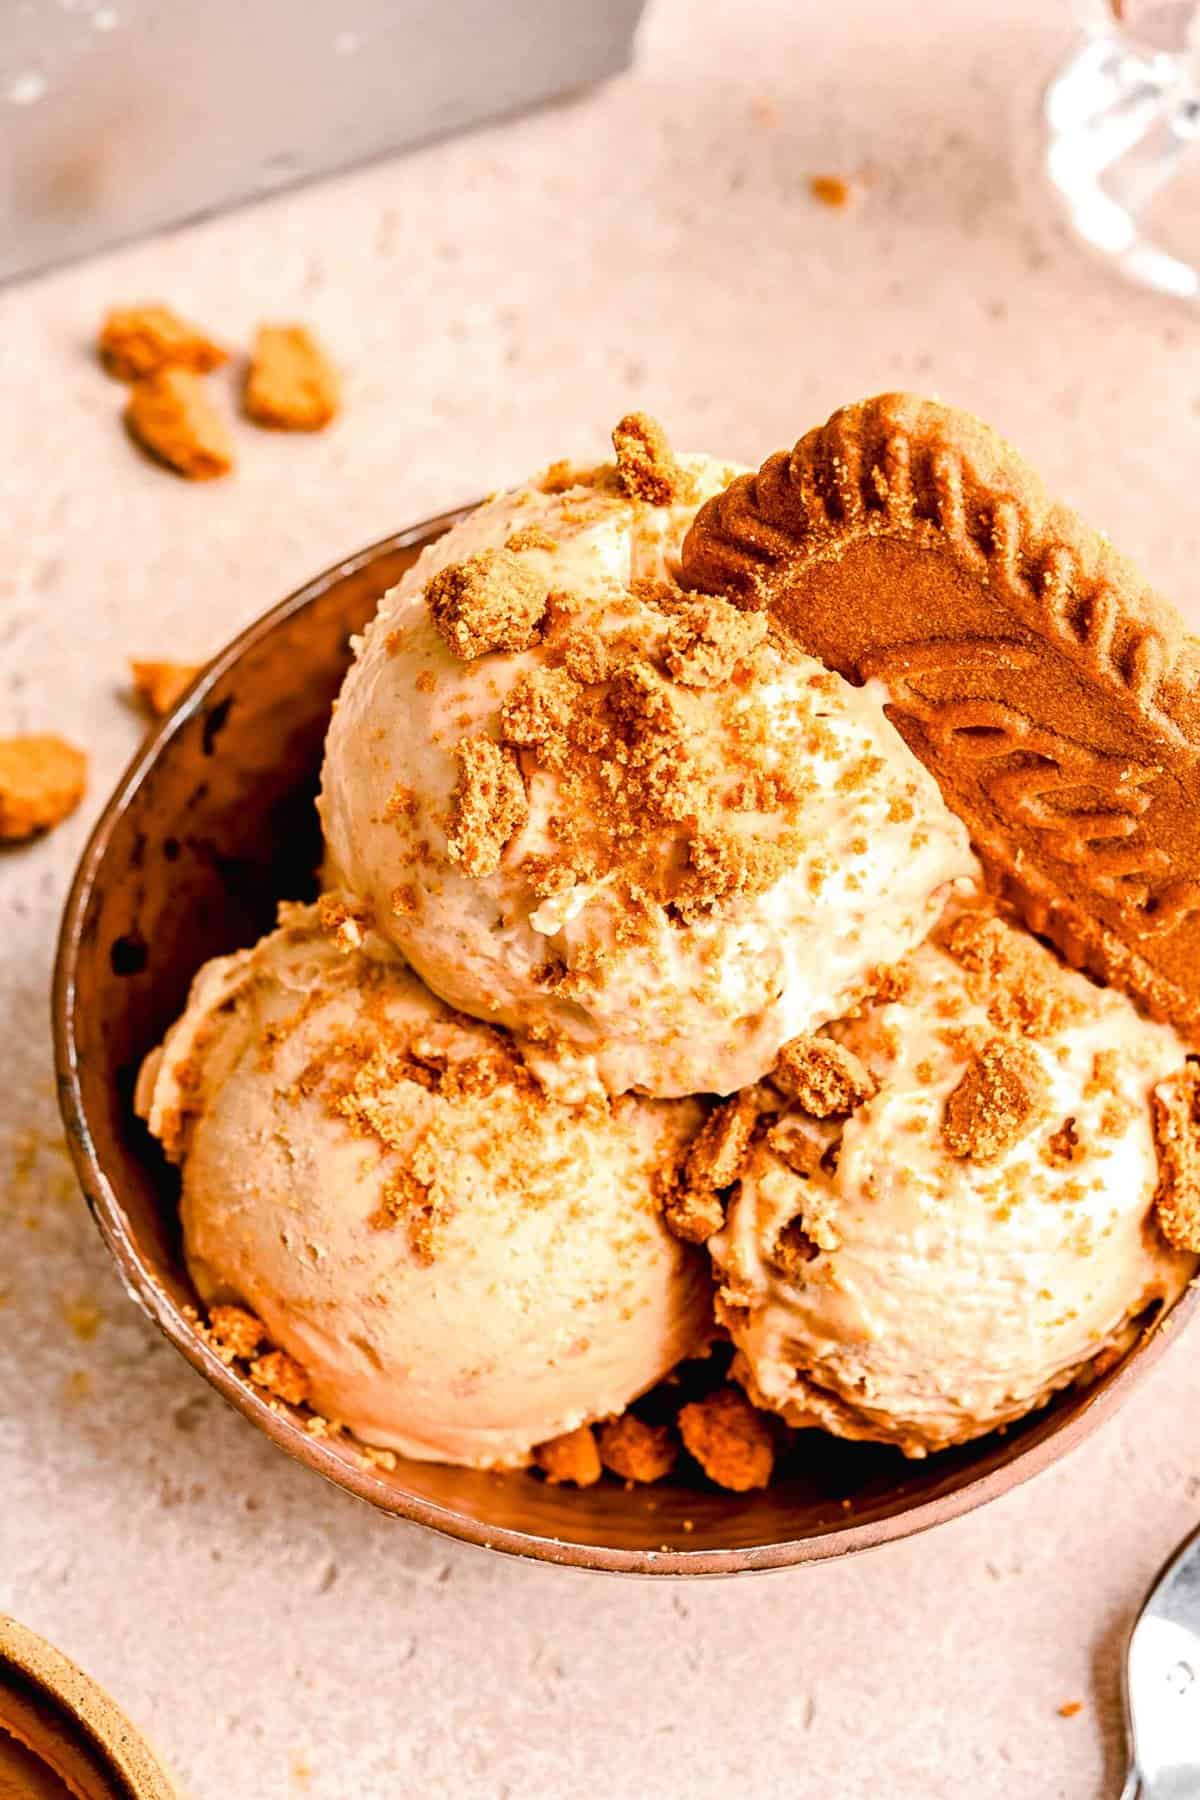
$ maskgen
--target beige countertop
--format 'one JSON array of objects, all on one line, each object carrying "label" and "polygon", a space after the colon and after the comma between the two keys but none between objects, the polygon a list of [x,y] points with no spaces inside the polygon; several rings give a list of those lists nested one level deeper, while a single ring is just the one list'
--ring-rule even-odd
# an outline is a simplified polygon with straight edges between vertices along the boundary
[{"label": "beige countertop", "polygon": [[[1117,1421],[1071,1461],[984,1512],[873,1556],[754,1581],[660,1586],[515,1565],[384,1520],[289,1463],[212,1395],[125,1301],[76,1192],[58,1141],[45,1017],[53,936],[68,876],[91,821],[142,732],[122,693],[127,654],[202,658],[257,612],[342,553],[569,450],[600,451],[610,424],[633,403],[660,414],[678,442],[758,461],[849,398],[895,385],[928,389],[990,417],[1200,621],[1195,470],[1200,390],[1193,318],[1121,288],[1038,236],[1008,177],[1009,122],[1062,37],[1062,14],[1033,0],[822,8],[819,30],[788,0],[656,0],[636,73],[571,105],[372,168],[0,294],[0,730],[61,729],[90,748],[93,786],[84,809],[49,840],[0,858],[0,1606],[50,1638],[110,1689],[175,1766],[193,1800],[363,1796],[754,1795],[862,1800],[1103,1800],[1119,1788],[1116,1662],[1131,1608],[1157,1565],[1196,1518],[1200,1493],[1200,1360],[1177,1345]],[[311,321],[346,368],[346,415],[311,441],[239,430],[239,468],[227,482],[192,488],[135,458],[117,425],[122,394],[90,361],[87,337],[109,303],[162,295],[236,343],[263,317]],[[841,213],[813,203],[808,174],[872,170],[863,205]]]}]

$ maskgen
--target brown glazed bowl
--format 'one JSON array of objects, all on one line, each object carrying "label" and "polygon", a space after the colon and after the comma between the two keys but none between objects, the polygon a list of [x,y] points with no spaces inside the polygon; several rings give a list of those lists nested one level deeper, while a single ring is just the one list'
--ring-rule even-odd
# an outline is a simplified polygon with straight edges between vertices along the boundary
[{"label": "brown glazed bowl", "polygon": [[175,1786],[144,1740],[107,1694],[57,1650],[12,1619],[0,1613],[0,1798],[35,1800],[182,1800]]},{"label": "brown glazed bowl", "polygon": [[[715,1574],[771,1569],[866,1549],[945,1521],[1012,1488],[1077,1444],[1117,1407],[1164,1345],[1161,1329],[1148,1330],[1121,1363],[1085,1390],[1073,1389],[1016,1428],[917,1463],[883,1447],[848,1444],[816,1432],[804,1435],[784,1477],[767,1491],[738,1497],[686,1479],[630,1490],[606,1482],[583,1492],[549,1486],[532,1474],[492,1474],[402,1460],[393,1472],[363,1466],[351,1443],[315,1439],[221,1363],[184,1314],[193,1297],[182,1259],[177,1214],[177,1179],[132,1111],[135,1071],[184,1005],[191,977],[206,958],[248,944],[273,925],[277,900],[311,894],[319,847],[313,797],[330,707],[351,657],[348,642],[425,544],[462,515],[449,514],[391,538],[325,573],[248,629],[209,666],[139,752],[101,816],[77,871],[63,921],[54,990],[54,1025],[61,1106],[81,1185],[130,1294],[184,1356],[227,1400],[298,1461],[386,1511],[483,1546],[556,1563],[642,1574]],[[1190,1294],[1171,1319],[1175,1327],[1193,1303]]]}]

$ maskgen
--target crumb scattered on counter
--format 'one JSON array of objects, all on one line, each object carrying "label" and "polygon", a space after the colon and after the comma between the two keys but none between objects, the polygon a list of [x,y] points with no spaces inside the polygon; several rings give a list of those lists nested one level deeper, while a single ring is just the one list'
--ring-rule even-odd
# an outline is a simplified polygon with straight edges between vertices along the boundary
[{"label": "crumb scattered on counter", "polygon": [[534,1454],[535,1462],[551,1485],[572,1484],[578,1487],[588,1487],[599,1481],[602,1473],[601,1459],[592,1428],[585,1425],[536,1447]]},{"label": "crumb scattered on counter", "polygon": [[1062,1703],[1057,1709],[1058,1715],[1063,1718],[1070,1718],[1076,1716],[1084,1710],[1084,1703],[1078,1699]]},{"label": "crumb scattered on counter", "polygon": [[846,209],[855,200],[859,191],[856,183],[843,176],[828,174],[815,174],[809,178],[809,189],[813,198],[823,205],[835,209]]},{"label": "crumb scattered on counter", "polygon": [[61,1307],[63,1319],[74,1336],[82,1342],[91,1341],[96,1335],[104,1316],[101,1307],[86,1299],[65,1300]]},{"label": "crumb scattered on counter", "polygon": [[33,734],[0,739],[0,842],[17,842],[53,828],[75,810],[87,787],[87,756],[58,736]]},{"label": "crumb scattered on counter", "polygon": [[160,304],[114,309],[106,316],[97,341],[97,350],[104,368],[116,378],[131,383],[169,367],[179,367],[200,375],[214,369],[228,360],[228,352],[205,332]]},{"label": "crumb scattered on counter", "polygon": [[258,425],[273,429],[314,431],[322,429],[337,415],[340,402],[340,384],[334,365],[306,327],[295,325],[260,325],[243,392],[243,407],[247,417]]},{"label": "crumb scattered on counter", "polygon": [[669,1425],[647,1423],[629,1411],[617,1418],[607,1421],[597,1429],[597,1439],[600,1458],[604,1466],[626,1481],[643,1484],[655,1482],[669,1474],[678,1460],[679,1448],[677,1436]]},{"label": "crumb scattered on counter", "polygon": [[774,1464],[774,1436],[767,1418],[756,1409],[738,1386],[727,1384],[681,1409],[678,1421],[684,1445],[712,1481],[730,1491],[743,1492],[768,1485]]},{"label": "crumb scattered on counter", "polygon": [[133,384],[124,417],[128,431],[135,441],[161,462],[189,480],[215,479],[229,472],[234,462],[231,436],[225,422],[199,376],[186,369],[168,367]]},{"label": "crumb scattered on counter", "polygon": [[188,664],[167,661],[143,661],[131,659],[129,664],[135,690],[153,716],[160,717],[168,713],[204,665]]}]

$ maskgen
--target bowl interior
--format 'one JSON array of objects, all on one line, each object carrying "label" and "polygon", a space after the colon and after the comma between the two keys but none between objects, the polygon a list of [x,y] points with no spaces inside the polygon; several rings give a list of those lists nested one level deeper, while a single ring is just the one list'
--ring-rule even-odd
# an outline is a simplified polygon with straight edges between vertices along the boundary
[{"label": "bowl interior", "polygon": [[1121,1365],[1086,1390],[1071,1390],[1024,1424],[961,1449],[913,1463],[886,1448],[846,1444],[817,1432],[804,1434],[783,1478],[765,1492],[739,1498],[684,1479],[630,1491],[608,1482],[582,1493],[549,1487],[534,1475],[493,1475],[400,1459],[394,1472],[365,1466],[351,1443],[314,1440],[290,1414],[273,1411],[199,1339],[183,1309],[194,1302],[179,1247],[176,1177],[132,1111],[132,1091],[139,1063],[183,1007],[191,977],[206,958],[250,943],[273,924],[277,900],[310,895],[320,846],[313,799],[330,707],[350,659],[349,639],[420,550],[459,516],[451,514],[389,540],[334,569],[267,615],[219,656],[138,756],[103,815],[81,863],[64,920],[56,981],[55,1024],[61,1103],[84,1190],[131,1293],[183,1353],[235,1405],[298,1459],[384,1509],[497,1548],[560,1562],[639,1572],[729,1572],[825,1558],[919,1530],[1006,1490],[1085,1436],[1161,1346],[1162,1333],[1148,1331]]}]

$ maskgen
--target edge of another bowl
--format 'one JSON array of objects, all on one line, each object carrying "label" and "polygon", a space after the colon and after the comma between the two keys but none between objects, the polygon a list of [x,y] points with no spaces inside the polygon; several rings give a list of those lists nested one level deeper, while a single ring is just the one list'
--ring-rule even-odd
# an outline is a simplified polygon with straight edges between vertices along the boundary
[{"label": "edge of another bowl", "polygon": [[1117,1409],[1196,1307],[1195,1286],[1139,1339],[1118,1366],[1074,1398],[1067,1412],[1060,1397],[1032,1429],[989,1453],[992,1465],[976,1475],[969,1468],[950,1474],[948,1488],[914,1504],[900,1496],[870,1519],[840,1524],[789,1540],[720,1549],[633,1549],[579,1542],[485,1522],[386,1483],[370,1470],[352,1466],[270,1404],[217,1357],[136,1247],[121,1200],[97,1152],[81,1085],[77,1033],[77,969],[88,913],[116,823],[172,736],[201,709],[212,688],[270,634],[338,585],[387,556],[416,549],[448,529],[468,509],[457,509],[388,537],[330,568],[256,620],[218,654],[139,748],[104,807],[81,856],[64,909],[53,978],[53,1032],[59,1102],[70,1151],[82,1190],[128,1294],[188,1362],[231,1404],[295,1460],[394,1517],[407,1519],[458,1540],[527,1559],[617,1573],[661,1575],[714,1575],[765,1571],[840,1557],[919,1533],[997,1498],[1068,1454]]}]

